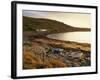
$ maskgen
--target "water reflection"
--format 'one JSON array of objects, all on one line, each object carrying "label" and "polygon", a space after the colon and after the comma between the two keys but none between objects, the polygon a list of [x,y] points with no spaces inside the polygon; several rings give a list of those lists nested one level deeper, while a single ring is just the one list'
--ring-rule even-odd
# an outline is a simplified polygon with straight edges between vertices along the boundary
[{"label": "water reflection", "polygon": [[91,32],[68,32],[64,33],[61,33],[48,35],[47,37],[54,39],[62,40],[67,41],[73,41],[83,43],[90,43],[91,41],[90,42],[91,38]]}]

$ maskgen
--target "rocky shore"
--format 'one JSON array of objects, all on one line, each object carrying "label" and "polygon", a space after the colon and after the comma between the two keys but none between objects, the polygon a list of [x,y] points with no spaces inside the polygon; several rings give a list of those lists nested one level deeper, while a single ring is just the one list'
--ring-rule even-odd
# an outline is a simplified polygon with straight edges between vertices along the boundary
[{"label": "rocky shore", "polygon": [[46,37],[39,37],[37,38],[36,37],[32,38],[29,42],[29,39],[28,41],[24,41],[23,46],[23,69],[35,69],[50,68],[68,67],[75,67],[90,66],[91,64],[91,59],[90,61],[91,57],[90,55],[91,53],[90,49],[90,44],[85,43],[81,43],[66,41],[57,40],[53,39],[50,39]]}]

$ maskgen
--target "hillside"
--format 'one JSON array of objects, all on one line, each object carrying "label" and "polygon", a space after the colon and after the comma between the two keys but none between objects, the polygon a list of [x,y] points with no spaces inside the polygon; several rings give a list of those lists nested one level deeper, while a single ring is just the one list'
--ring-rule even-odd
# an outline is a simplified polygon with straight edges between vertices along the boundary
[{"label": "hillside", "polygon": [[23,30],[26,31],[36,31],[36,29],[45,29],[49,32],[51,33],[55,33],[56,31],[56,33],[61,32],[65,32],[78,31],[90,31],[90,29],[88,28],[79,28],[73,27],[69,25],[63,23],[55,20],[46,19],[40,18],[35,18],[27,17],[23,16]]}]

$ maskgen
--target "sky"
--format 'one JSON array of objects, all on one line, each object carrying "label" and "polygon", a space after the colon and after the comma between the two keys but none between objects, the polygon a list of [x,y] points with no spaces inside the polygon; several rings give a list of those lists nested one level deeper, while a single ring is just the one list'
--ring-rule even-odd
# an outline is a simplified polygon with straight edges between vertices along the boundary
[{"label": "sky", "polygon": [[23,16],[26,16],[36,18],[44,18],[56,20],[64,23],[70,25],[74,27],[87,28],[91,28],[91,14],[85,13],[79,13],[65,12],[58,12],[44,11],[39,11],[27,10],[23,10],[23,14],[22,12]]}]

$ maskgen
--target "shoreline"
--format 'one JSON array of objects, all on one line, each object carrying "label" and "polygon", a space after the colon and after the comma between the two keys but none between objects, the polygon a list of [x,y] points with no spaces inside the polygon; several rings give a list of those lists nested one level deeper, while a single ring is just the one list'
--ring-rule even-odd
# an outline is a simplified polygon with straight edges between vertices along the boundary
[{"label": "shoreline", "polygon": [[53,39],[46,37],[40,37],[38,38],[33,40],[34,43],[34,41],[37,42],[42,43],[56,47],[67,49],[78,49],[79,51],[79,49],[83,51],[88,51],[89,53],[91,49],[90,46],[92,46],[88,43],[82,43],[70,41],[66,41]]},{"label": "shoreline", "polygon": [[[60,33],[65,33],[65,31],[61,32],[44,32],[40,33],[42,32],[36,32],[38,33],[31,31],[33,32],[26,32],[22,33],[25,34],[23,36],[32,41],[42,42],[43,43],[51,45],[53,45],[57,46],[62,45],[62,48],[68,48],[77,49],[78,48],[82,50],[89,51],[90,53],[91,47],[90,49],[91,45],[90,43],[82,43],[71,41],[58,40],[56,39],[48,38],[47,35],[55,34]],[[82,32],[80,31],[71,31],[74,32]],[[85,32],[87,31],[82,31]],[[67,31],[67,33],[68,33],[68,32]],[[46,43],[46,42],[47,42],[48,43]],[[50,42],[51,42],[51,43],[50,44]],[[68,46],[65,46],[66,45]],[[75,46],[76,46],[76,47],[75,48]],[[86,50],[86,48],[87,48],[87,49]]]}]

